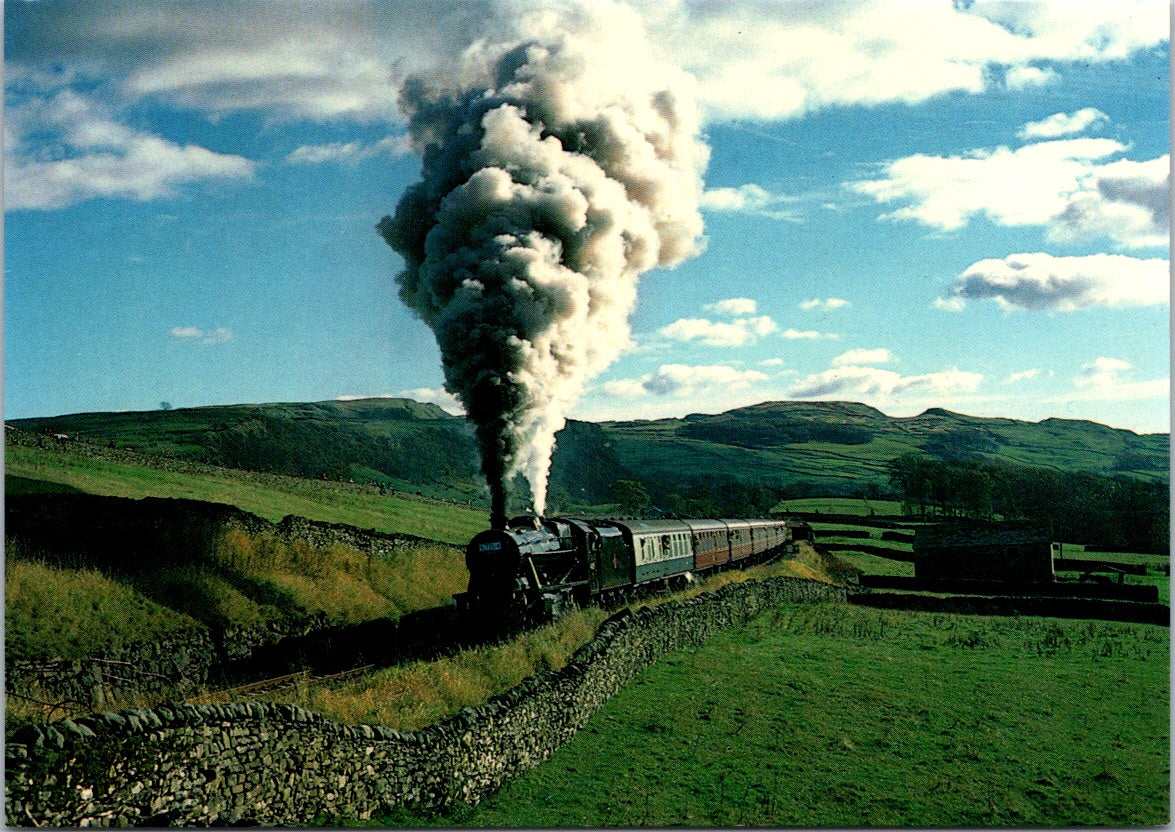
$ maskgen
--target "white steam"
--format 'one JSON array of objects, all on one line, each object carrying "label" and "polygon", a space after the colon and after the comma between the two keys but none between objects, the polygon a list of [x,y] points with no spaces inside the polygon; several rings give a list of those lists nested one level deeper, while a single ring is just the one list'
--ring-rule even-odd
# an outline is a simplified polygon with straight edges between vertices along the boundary
[{"label": "white steam", "polygon": [[596,4],[589,7],[563,6],[519,19],[511,36],[475,41],[449,79],[410,77],[401,94],[415,144],[424,151],[422,180],[406,192],[393,215],[380,221],[379,232],[407,263],[399,278],[401,298],[433,329],[442,354],[447,388],[461,400],[476,429],[496,517],[505,515],[509,481],[520,472],[530,483],[537,513],[543,513],[554,437],[588,381],[612,362],[630,341],[628,318],[635,302],[638,276],[651,268],[671,266],[699,251],[703,225],[698,206],[709,149],[698,139],[699,119],[688,75],[652,58],[639,17],[627,7]]}]

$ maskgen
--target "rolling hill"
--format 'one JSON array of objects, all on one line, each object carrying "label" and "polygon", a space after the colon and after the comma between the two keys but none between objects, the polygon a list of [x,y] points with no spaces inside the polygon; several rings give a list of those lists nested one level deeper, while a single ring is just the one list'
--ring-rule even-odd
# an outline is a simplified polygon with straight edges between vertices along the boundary
[{"label": "rolling hill", "polygon": [[[848,402],[766,402],[713,415],[692,414],[680,419],[591,423],[571,421],[560,434],[552,468],[550,502],[553,508],[607,503],[609,487],[619,479],[639,479],[657,496],[694,485],[774,486],[795,494],[851,494],[886,485],[889,461],[911,452],[942,460],[966,459],[1157,480],[1169,479],[1169,435],[1143,435],[1087,421],[1048,419],[1035,423],[1003,418],[975,417],[934,408],[912,417],[894,418],[863,404]],[[10,421],[14,427],[213,465],[305,477],[385,483],[397,489],[452,499],[479,501],[485,497],[471,432],[466,422],[430,404],[383,398],[352,401],[237,405],[120,413],[88,413]]]}]

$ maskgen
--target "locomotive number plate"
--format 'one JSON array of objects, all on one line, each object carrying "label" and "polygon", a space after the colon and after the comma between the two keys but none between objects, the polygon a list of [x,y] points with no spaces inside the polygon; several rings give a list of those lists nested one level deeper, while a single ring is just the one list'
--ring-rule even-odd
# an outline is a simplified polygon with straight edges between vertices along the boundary
[{"label": "locomotive number plate", "polygon": [[500,542],[486,542],[479,545],[479,551],[485,552],[486,551],[494,551],[499,550],[503,547]]}]

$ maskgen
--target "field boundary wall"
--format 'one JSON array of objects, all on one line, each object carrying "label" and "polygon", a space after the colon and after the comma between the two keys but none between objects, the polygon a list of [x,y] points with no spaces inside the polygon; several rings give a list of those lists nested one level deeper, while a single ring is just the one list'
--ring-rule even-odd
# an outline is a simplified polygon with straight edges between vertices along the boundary
[{"label": "field boundary wall", "polygon": [[658,658],[674,650],[696,646],[720,630],[744,622],[782,602],[845,602],[846,589],[813,581],[781,577],[727,585],[712,593],[611,616],[560,671],[541,671],[504,694],[417,732],[400,732],[381,726],[340,724],[292,705],[260,703],[158,707],[91,716],[46,727],[25,726],[6,743],[6,810],[8,825],[195,825],[241,823],[294,826],[367,819],[404,807],[425,811],[476,803],[524,771],[537,766],[570,739],[604,703]]},{"label": "field boundary wall", "polygon": [[932,596],[893,592],[866,592],[852,593],[848,599],[850,603],[874,608],[955,614],[999,616],[1037,616],[1063,618],[1092,619],[1170,626],[1170,608],[1165,604],[1094,598],[1008,596]]},{"label": "field boundary wall", "polygon": [[[166,552],[170,537],[194,540],[199,532],[209,538],[231,528],[253,535],[270,535],[288,544],[299,542],[320,548],[338,544],[351,547],[372,558],[389,559],[416,545],[435,545],[434,541],[402,533],[388,533],[290,515],[275,523],[234,506],[179,498],[133,498],[80,494],[57,495],[13,495],[6,502],[6,539],[24,541],[48,563],[103,568],[101,553],[92,561],[68,562],[77,540],[93,546],[95,537],[110,538],[119,552],[122,540],[137,540],[147,551],[156,546]],[[82,657],[39,657],[5,654],[5,691],[38,701],[91,707],[111,703],[123,697],[145,693],[190,694],[225,675],[229,667],[247,662],[257,650],[275,645],[285,639],[319,633],[326,636],[335,628],[321,613],[296,620],[274,621],[251,627],[219,628],[200,623],[156,641],[107,646]]]}]

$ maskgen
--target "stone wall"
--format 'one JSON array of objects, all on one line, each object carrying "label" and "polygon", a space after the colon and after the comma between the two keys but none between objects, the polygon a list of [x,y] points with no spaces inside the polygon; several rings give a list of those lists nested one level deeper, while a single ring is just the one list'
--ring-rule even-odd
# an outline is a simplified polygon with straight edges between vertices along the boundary
[{"label": "stone wall", "polygon": [[714,633],[786,601],[845,601],[845,589],[811,581],[777,578],[729,585],[706,595],[612,616],[562,670],[540,672],[506,693],[427,728],[407,734],[379,726],[345,726],[293,706],[256,703],[164,707],[98,715],[43,728],[27,726],[12,736],[6,746],[7,824],[63,826],[126,824],[158,826],[245,822],[295,826],[370,817],[402,807],[440,809],[460,803],[476,803],[521,772],[538,765],[575,734],[598,708],[655,660],[670,651],[699,644]]},{"label": "stone wall", "polygon": [[[290,515],[275,523],[230,505],[175,498],[134,499],[86,494],[29,495],[8,496],[5,506],[5,539],[56,566],[98,568],[116,573],[153,560],[165,551],[170,561],[204,565],[218,536],[232,528],[254,535],[271,535],[286,543],[303,542],[319,548],[341,543],[374,558],[388,559],[416,545],[436,545],[423,538],[401,533],[385,533]],[[128,695],[165,692],[181,697],[206,685],[223,682],[230,667],[244,666],[259,649],[271,647],[283,640],[315,633],[326,635],[334,629],[321,614],[296,620],[279,620],[251,627],[216,626],[202,623],[158,641],[108,647],[82,657],[23,656],[11,648],[5,655],[5,691],[46,703],[91,707],[113,702]]]}]

